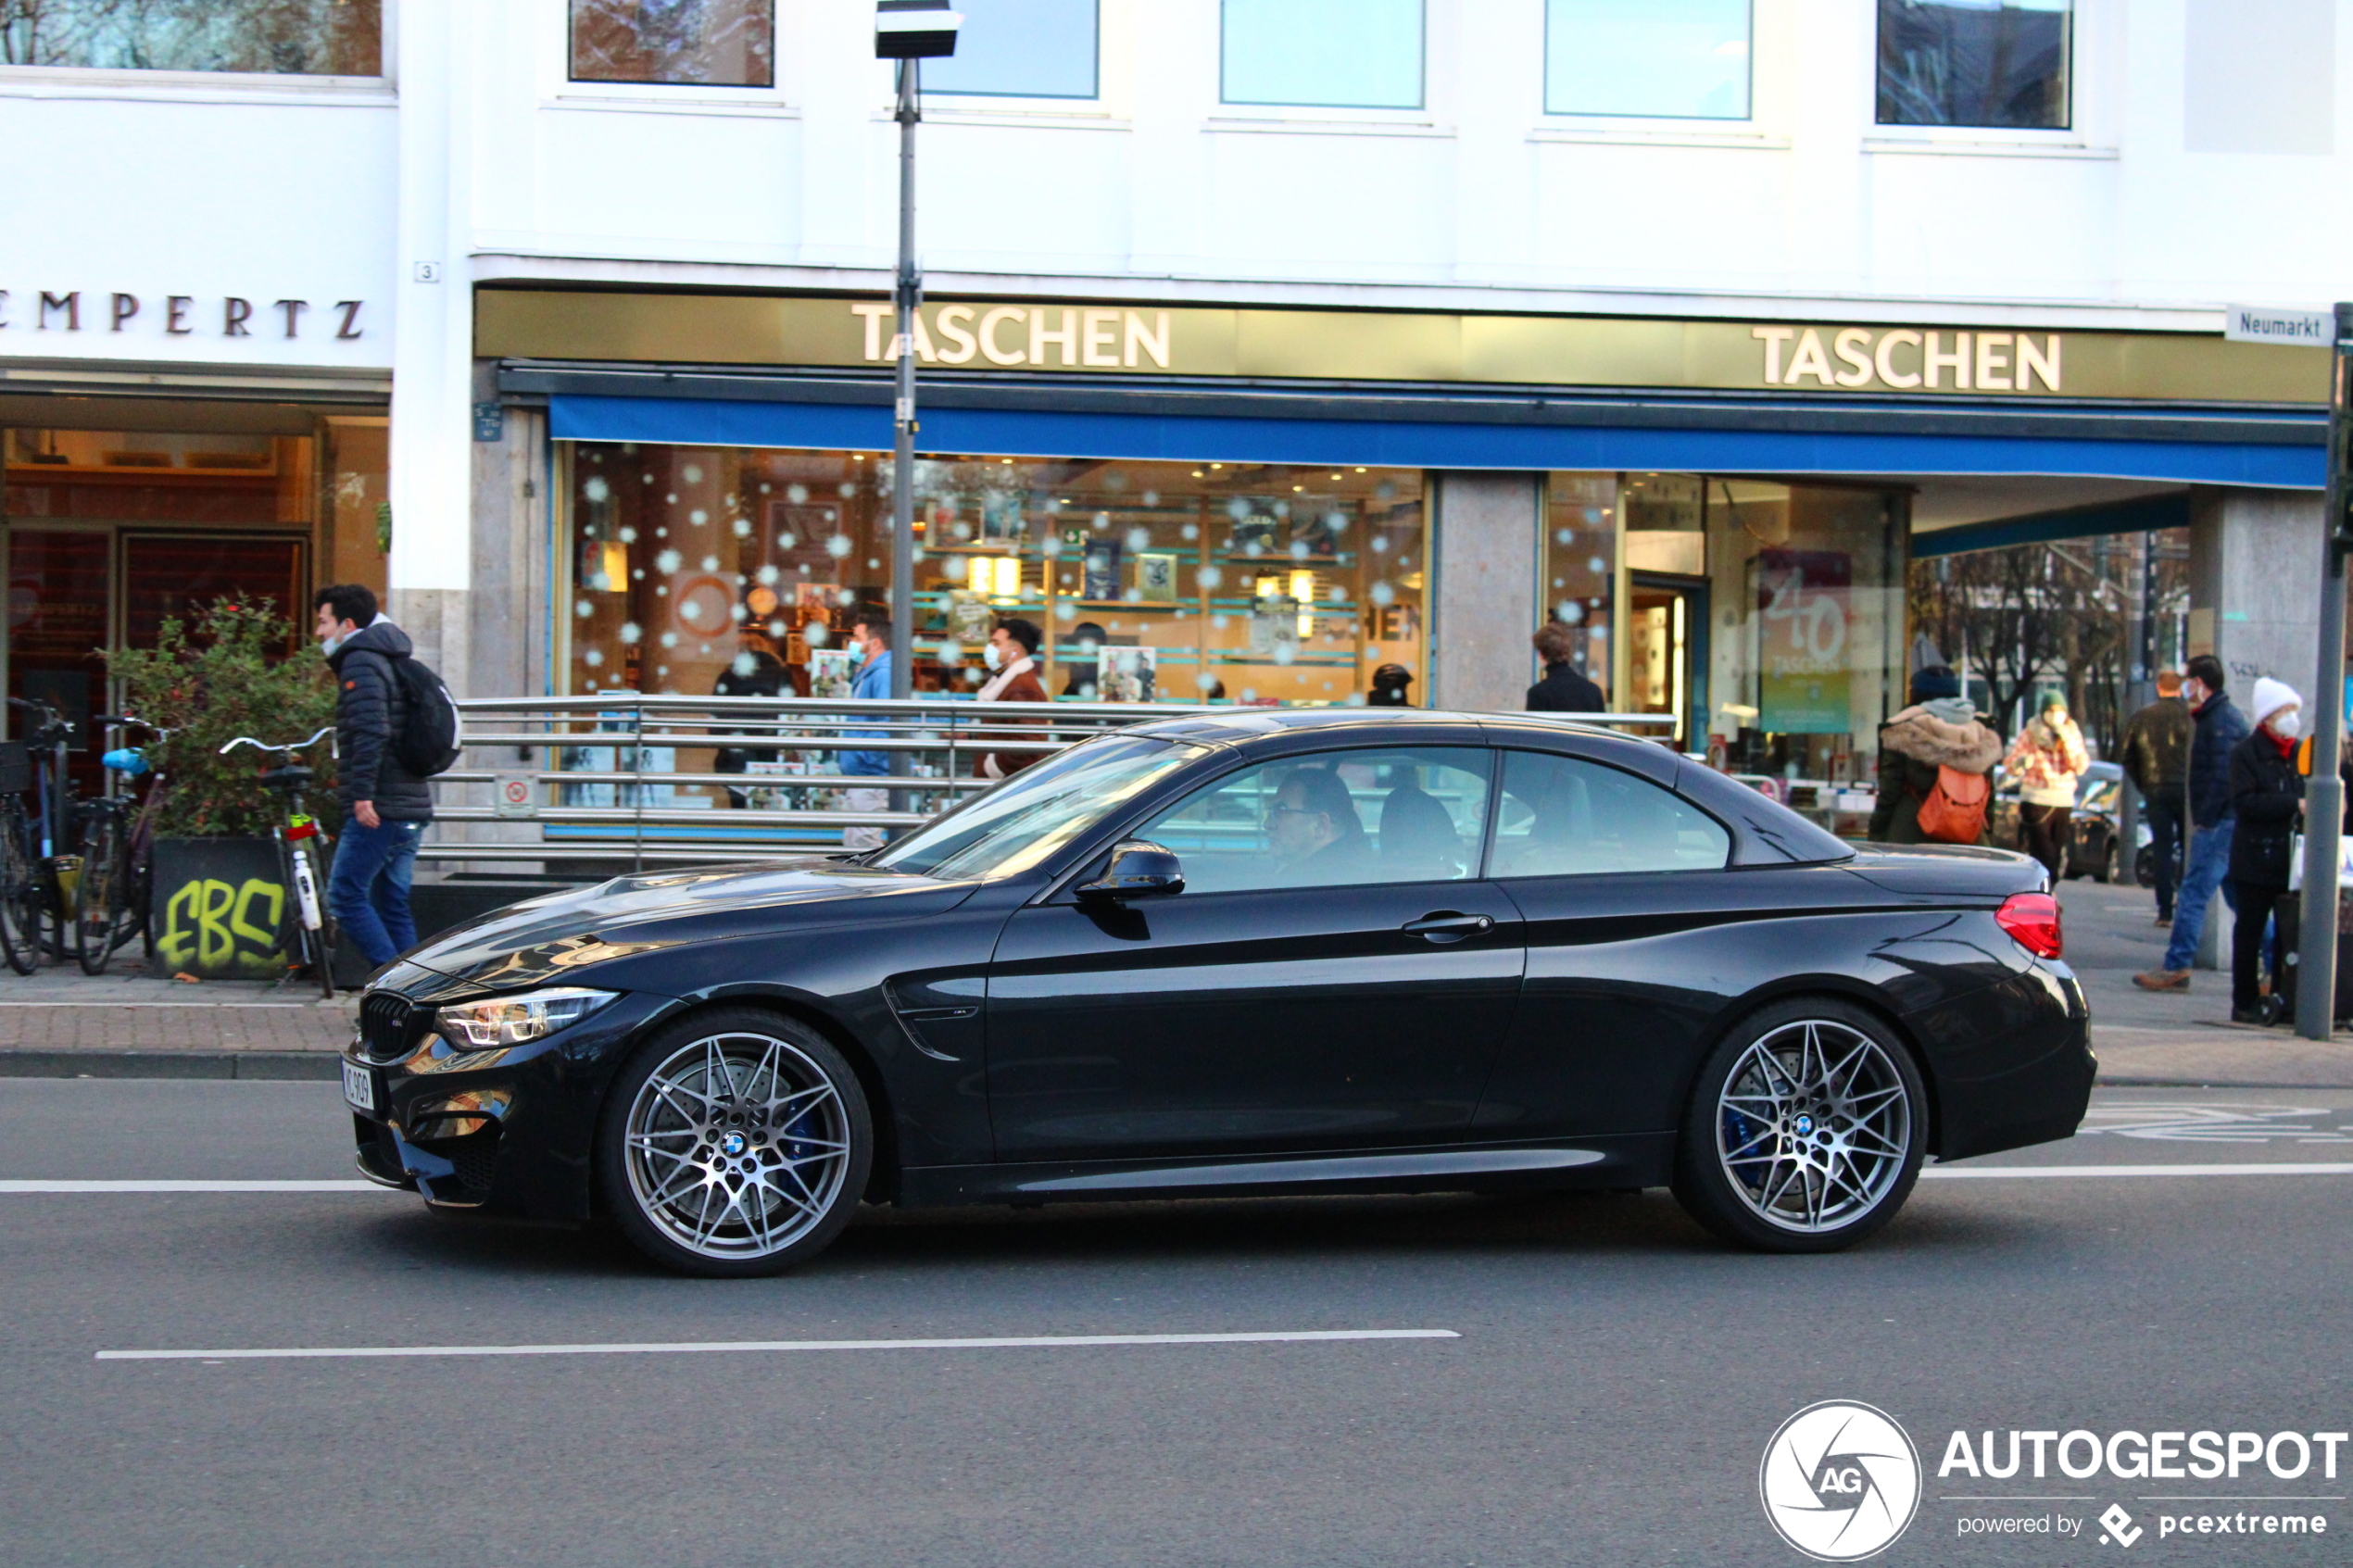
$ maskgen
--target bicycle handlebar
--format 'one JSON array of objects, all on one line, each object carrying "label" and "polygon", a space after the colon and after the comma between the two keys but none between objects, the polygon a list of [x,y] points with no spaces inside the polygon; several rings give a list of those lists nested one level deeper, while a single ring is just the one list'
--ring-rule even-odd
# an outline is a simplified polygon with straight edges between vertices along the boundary
[{"label": "bicycle handlebar", "polygon": [[271,745],[248,736],[237,736],[220,747],[217,754],[224,756],[240,746],[250,746],[260,751],[290,755],[316,744],[319,740],[333,732],[334,725],[322,726],[305,741],[283,745]]}]

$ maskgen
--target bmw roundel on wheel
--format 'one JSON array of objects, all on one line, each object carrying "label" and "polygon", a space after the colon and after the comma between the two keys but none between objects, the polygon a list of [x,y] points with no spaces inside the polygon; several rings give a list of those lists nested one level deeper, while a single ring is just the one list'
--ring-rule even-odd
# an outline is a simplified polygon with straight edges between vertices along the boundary
[{"label": "bmw roundel on wheel", "polygon": [[1265,1193],[1665,1187],[1726,1242],[1780,1252],[1836,1249],[1889,1223],[1929,1159],[1952,1160],[2071,1135],[2095,1078],[2086,1015],[2040,865],[1999,850],[1852,847],[1741,784],[1651,744],[1566,722],[1427,711],[1189,713],[1062,750],[878,851],[626,876],[517,904],[424,944],[366,992],[346,1075],[362,1172],[441,1207],[576,1223],[601,1215],[660,1263],[703,1275],[774,1273],[824,1248],[863,1202],[923,1206]]}]

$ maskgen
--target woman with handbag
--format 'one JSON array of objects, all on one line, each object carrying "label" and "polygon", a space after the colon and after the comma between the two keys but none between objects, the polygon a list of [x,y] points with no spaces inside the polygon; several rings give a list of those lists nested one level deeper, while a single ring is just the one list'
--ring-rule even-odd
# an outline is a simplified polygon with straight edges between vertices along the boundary
[{"label": "woman with handbag", "polygon": [[2045,692],[2037,717],[2020,729],[2005,761],[2005,769],[2020,784],[2020,848],[2048,867],[2054,886],[2064,878],[2070,825],[2079,781],[2089,760],[2079,729],[2069,715],[2065,695],[2056,690]]},{"label": "woman with handbag", "polygon": [[[1879,792],[1868,835],[1873,841],[1896,844],[1933,842],[1977,843],[1983,837],[1983,805],[1990,792],[1986,780],[2003,753],[1998,736],[1978,720],[1953,670],[1940,664],[1919,670],[1910,680],[1911,703],[1881,727],[1879,741]],[[1975,788],[1947,787],[1946,771],[1975,781]],[[1975,815],[1972,829],[1962,794],[1974,795]]]}]

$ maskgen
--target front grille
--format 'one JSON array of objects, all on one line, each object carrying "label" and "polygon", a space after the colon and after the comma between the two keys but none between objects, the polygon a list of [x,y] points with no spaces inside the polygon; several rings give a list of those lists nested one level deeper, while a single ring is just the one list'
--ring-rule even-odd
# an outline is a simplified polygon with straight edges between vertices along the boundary
[{"label": "front grille", "polygon": [[412,1049],[417,1031],[417,1010],[405,997],[388,992],[373,992],[363,997],[359,1011],[359,1046],[362,1056],[376,1063],[390,1063],[404,1059]]}]

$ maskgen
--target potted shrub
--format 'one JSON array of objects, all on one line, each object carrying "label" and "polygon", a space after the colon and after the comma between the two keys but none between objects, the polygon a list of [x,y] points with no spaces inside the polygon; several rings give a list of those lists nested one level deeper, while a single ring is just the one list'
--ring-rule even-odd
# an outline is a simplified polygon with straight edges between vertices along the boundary
[{"label": "potted shrub", "polygon": [[[336,691],[325,662],[304,647],[296,628],[271,601],[223,598],[192,620],[166,618],[155,648],[107,650],[108,672],[122,684],[126,711],[171,733],[145,747],[168,793],[157,819],[149,942],[163,969],[212,977],[271,978],[283,972],[287,960],[274,951],[291,895],[282,886],[271,832],[281,822],[282,799],[257,784],[257,775],[281,759],[245,747],[223,757],[219,748],[240,734],[272,742],[296,741],[334,721]],[[308,808],[331,832],[334,819],[333,742],[324,738],[299,759],[318,774],[308,795]]]}]

